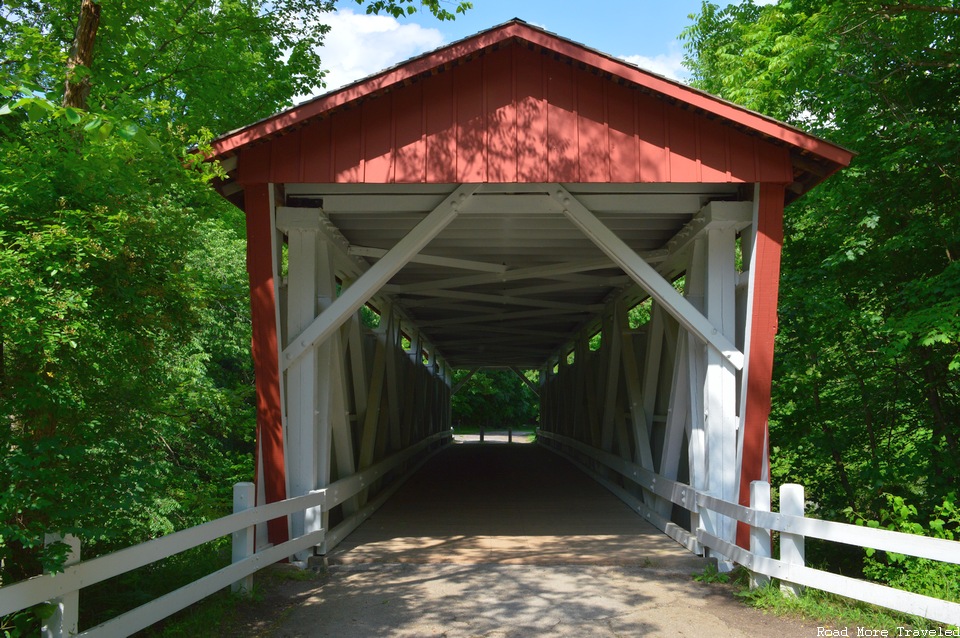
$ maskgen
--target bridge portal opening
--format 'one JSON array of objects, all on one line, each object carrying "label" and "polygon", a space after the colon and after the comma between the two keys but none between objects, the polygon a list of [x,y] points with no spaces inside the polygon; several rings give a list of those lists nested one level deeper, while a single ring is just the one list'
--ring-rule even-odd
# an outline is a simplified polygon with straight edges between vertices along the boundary
[{"label": "bridge portal opening", "polygon": [[[258,404],[258,502],[273,502],[348,480],[364,490],[325,511],[274,521],[257,538],[274,543],[323,527],[328,551],[384,502],[405,474],[450,440],[457,370],[503,370],[522,375],[539,398],[537,443],[579,460],[633,501],[646,519],[695,551],[697,528],[729,542],[746,542],[746,529],[722,515],[685,518],[657,482],[683,480],[724,500],[746,503],[750,481],[767,476],[766,442],[784,206],[851,161],[851,153],[820,139],[517,20],[513,20],[227,135],[212,144],[228,175],[218,188],[246,212]],[[363,323],[367,305],[380,315],[376,326]],[[611,478],[610,467],[626,470],[628,479]],[[645,307],[643,323],[629,313]]]}]

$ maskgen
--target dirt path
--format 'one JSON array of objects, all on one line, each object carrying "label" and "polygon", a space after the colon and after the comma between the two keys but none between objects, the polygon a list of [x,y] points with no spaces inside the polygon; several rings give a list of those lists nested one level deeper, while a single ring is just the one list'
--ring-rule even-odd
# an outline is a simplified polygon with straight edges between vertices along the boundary
[{"label": "dirt path", "polygon": [[328,556],[329,568],[309,581],[292,580],[291,567],[277,566],[262,598],[237,619],[238,636],[370,638],[385,636],[409,637],[646,636],[762,636],[813,637],[817,628],[752,610],[736,600],[728,587],[698,583],[691,578],[706,565],[646,523],[605,490],[560,459],[535,446],[457,446],[434,459],[370,519]]}]

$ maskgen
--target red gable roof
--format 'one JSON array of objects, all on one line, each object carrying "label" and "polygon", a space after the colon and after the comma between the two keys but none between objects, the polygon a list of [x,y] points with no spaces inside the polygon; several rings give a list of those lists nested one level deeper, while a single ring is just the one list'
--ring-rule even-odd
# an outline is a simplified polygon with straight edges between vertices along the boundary
[{"label": "red gable roof", "polygon": [[218,138],[212,146],[219,159],[237,156],[240,183],[279,182],[410,183],[495,182],[765,182],[787,184],[793,199],[850,162],[853,153],[782,123],[519,21],[515,20],[437,50]]}]

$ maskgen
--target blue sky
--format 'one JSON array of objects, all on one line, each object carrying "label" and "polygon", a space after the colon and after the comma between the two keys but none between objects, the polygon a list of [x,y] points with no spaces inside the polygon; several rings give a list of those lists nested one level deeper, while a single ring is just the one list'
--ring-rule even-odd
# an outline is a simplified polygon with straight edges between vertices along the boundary
[{"label": "blue sky", "polygon": [[[688,16],[699,11],[702,0],[597,0],[585,2],[571,2],[567,0],[473,0],[474,9],[452,22],[439,22],[426,12],[399,20],[387,17],[364,15],[363,8],[345,0],[340,0],[338,13],[328,16],[327,22],[332,26],[326,44],[320,52],[328,73],[328,91],[362,78],[407,59],[468,36],[516,17],[603,52],[620,57],[649,70],[681,80],[686,76],[681,64],[683,51],[678,35],[692,22]],[[757,3],[768,4],[776,0],[761,0]]]}]

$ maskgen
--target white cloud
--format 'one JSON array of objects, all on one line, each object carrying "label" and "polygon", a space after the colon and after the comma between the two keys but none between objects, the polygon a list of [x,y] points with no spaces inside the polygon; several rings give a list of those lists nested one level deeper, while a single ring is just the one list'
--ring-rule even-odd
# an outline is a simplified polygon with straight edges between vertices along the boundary
[{"label": "white cloud", "polygon": [[319,49],[322,67],[328,71],[325,79],[327,86],[316,94],[333,90],[383,70],[424,52],[432,50],[444,44],[444,39],[439,30],[423,27],[411,22],[401,22],[389,16],[358,14],[343,8],[323,19],[331,28],[325,39],[324,46]]},{"label": "white cloud", "polygon": [[677,81],[684,81],[689,76],[689,72],[683,67],[683,55],[678,44],[675,40],[671,44],[667,53],[657,55],[653,57],[637,55],[618,56],[623,60],[641,68]]}]

